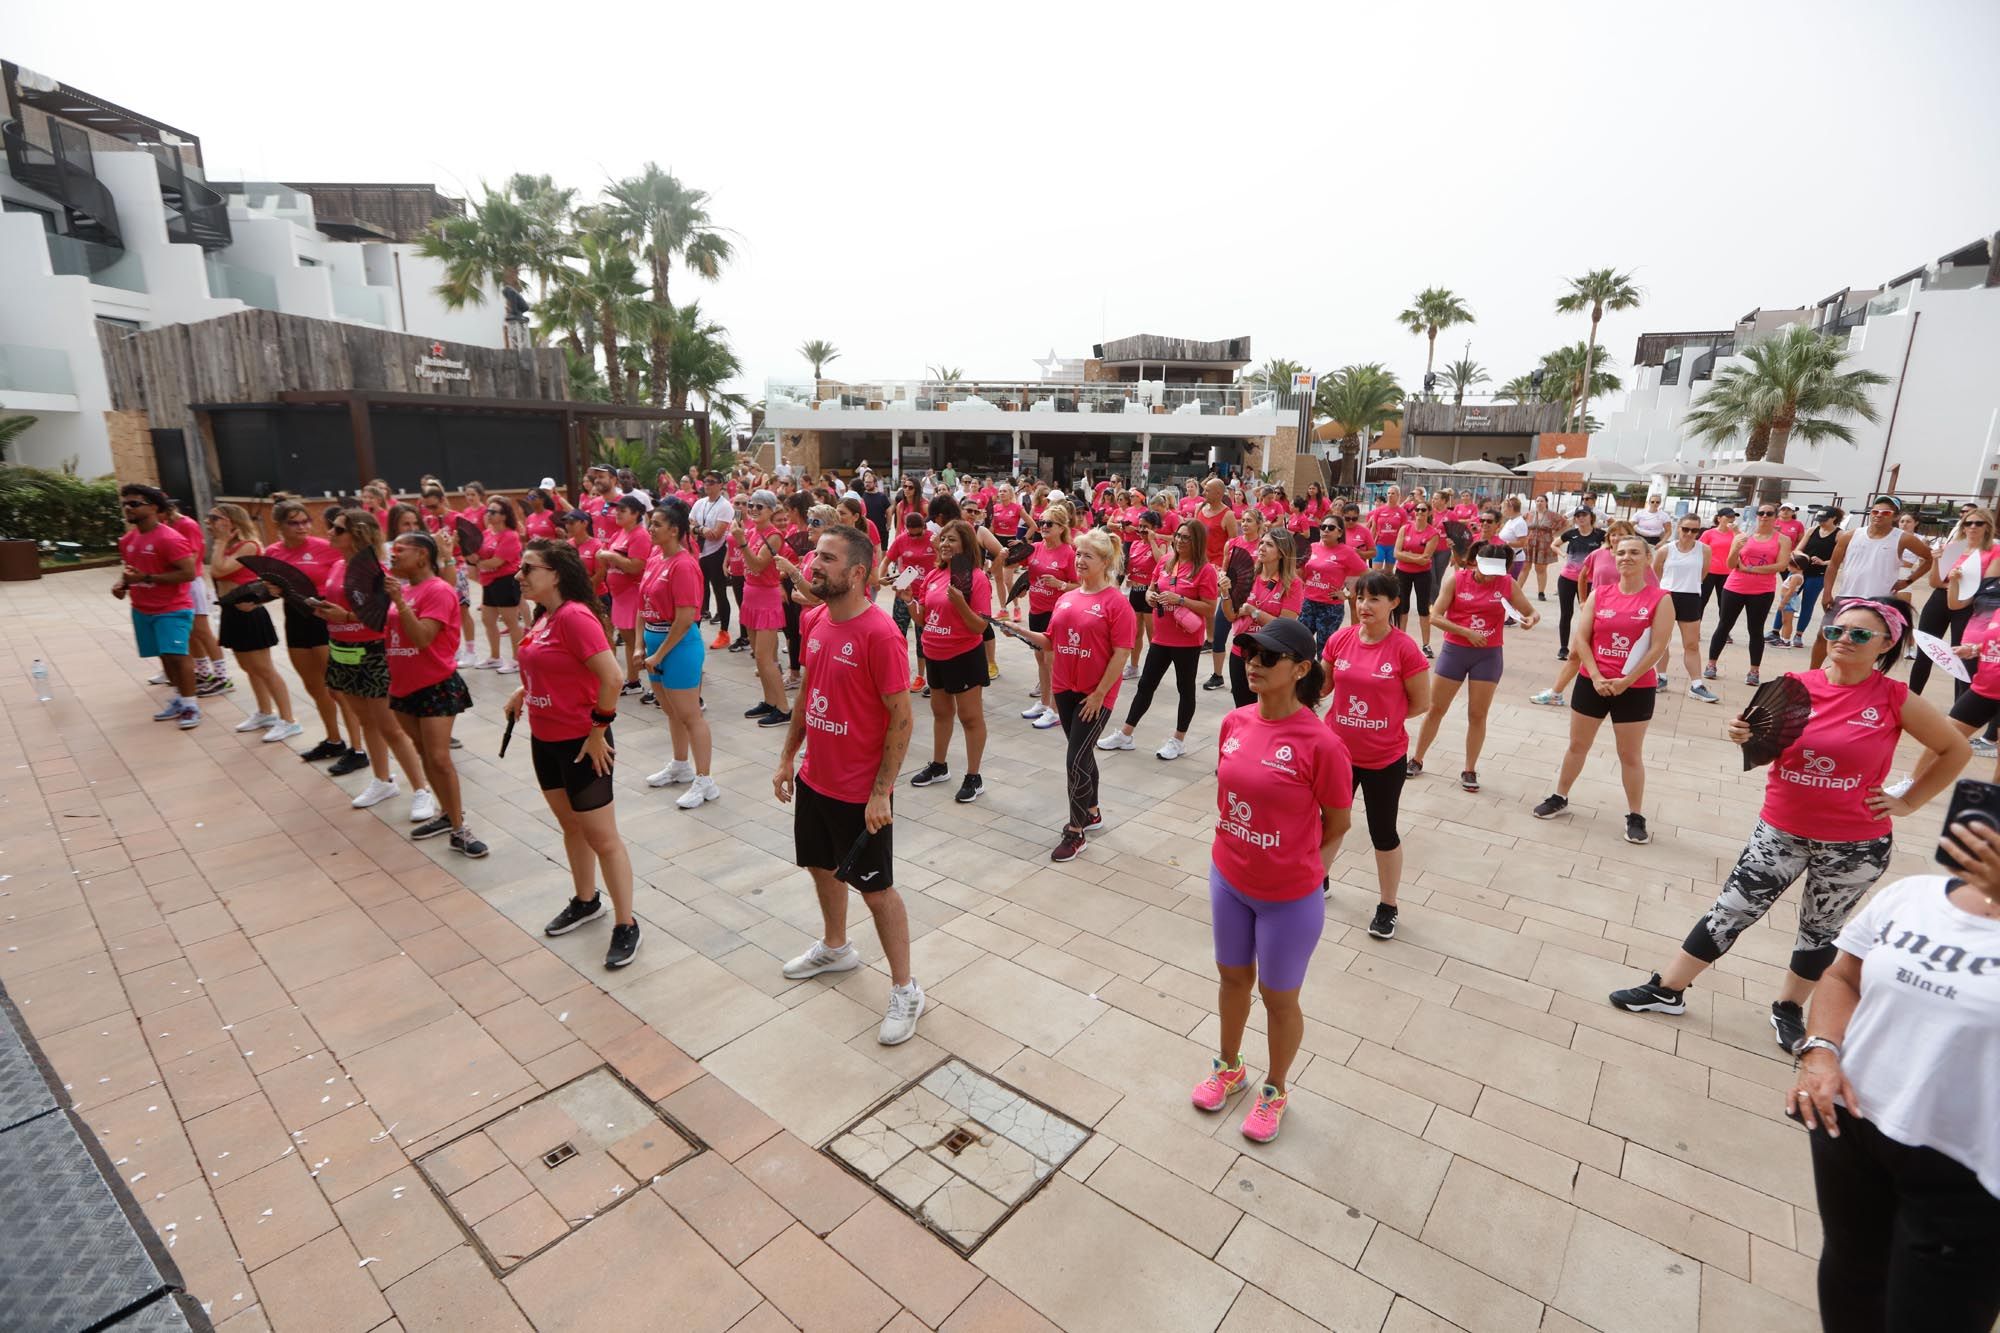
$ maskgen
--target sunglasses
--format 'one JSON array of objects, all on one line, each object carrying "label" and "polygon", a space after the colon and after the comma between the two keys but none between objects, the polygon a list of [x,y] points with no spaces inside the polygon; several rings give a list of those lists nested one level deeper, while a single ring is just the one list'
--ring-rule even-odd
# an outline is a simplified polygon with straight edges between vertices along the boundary
[{"label": "sunglasses", "polygon": [[328,528],[329,535],[345,535],[351,530],[347,527],[343,525]]},{"label": "sunglasses", "polygon": [[1986,520],[1968,519],[1963,521],[1963,525],[1968,527],[1972,526],[1987,527],[1992,525]]},{"label": "sunglasses", "polygon": [[151,507],[150,502],[138,499],[127,499],[120,502],[122,507],[128,509],[144,507]]},{"label": "sunglasses", "polygon": [[1262,647],[1258,647],[1249,654],[1263,669],[1274,669],[1281,661],[1302,660],[1279,650]]},{"label": "sunglasses", "polygon": [[1761,509],[1757,511],[1757,517],[1775,517],[1776,510],[1766,509]]},{"label": "sunglasses", "polygon": [[523,574],[534,572],[552,572],[552,568],[543,564],[522,562],[520,569]]},{"label": "sunglasses", "polygon": [[306,528],[311,526],[311,519],[302,517],[295,517],[284,521],[282,526],[297,528]]},{"label": "sunglasses", "polygon": [[1428,506],[1413,506],[1411,512],[1416,513],[1428,513],[1432,512]]},{"label": "sunglasses", "polygon": [[1679,529],[1680,533],[1687,535],[1699,535],[1701,528],[1694,526],[1684,526]]},{"label": "sunglasses", "polygon": [[1835,625],[1825,625],[1822,630],[1822,636],[1828,643],[1839,643],[1844,636],[1847,641],[1858,646],[1867,644],[1884,632],[1866,628]]},{"label": "sunglasses", "polygon": [[1321,524],[1318,529],[1323,532],[1334,532],[1339,531],[1338,525],[1332,524]]}]

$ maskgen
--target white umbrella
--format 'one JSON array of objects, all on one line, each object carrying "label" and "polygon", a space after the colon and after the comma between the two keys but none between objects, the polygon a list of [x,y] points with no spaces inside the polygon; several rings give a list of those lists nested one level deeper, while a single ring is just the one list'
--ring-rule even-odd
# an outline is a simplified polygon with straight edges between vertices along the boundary
[{"label": "white umbrella", "polygon": [[1650,475],[1683,476],[1700,476],[1704,470],[1698,466],[1679,459],[1665,461],[1645,464],[1640,467],[1639,472]]},{"label": "white umbrella", "polygon": [[1482,459],[1458,463],[1452,466],[1451,471],[1463,474],[1506,476],[1514,475],[1513,470],[1504,465]]},{"label": "white umbrella", "polygon": [[1444,461],[1420,455],[1392,456],[1373,463],[1370,467],[1423,471],[1451,471],[1453,466]]},{"label": "white umbrella", "polygon": [[1712,474],[1750,478],[1807,481],[1819,481],[1824,479],[1820,475],[1809,470],[1789,463],[1777,463],[1762,460],[1738,464],[1712,467],[1704,470]]},{"label": "white umbrella", "polygon": [[1590,479],[1644,481],[1647,477],[1628,466],[1615,460],[1588,455],[1573,457],[1558,457],[1531,461],[1515,471],[1531,473],[1554,473],[1574,475]]}]

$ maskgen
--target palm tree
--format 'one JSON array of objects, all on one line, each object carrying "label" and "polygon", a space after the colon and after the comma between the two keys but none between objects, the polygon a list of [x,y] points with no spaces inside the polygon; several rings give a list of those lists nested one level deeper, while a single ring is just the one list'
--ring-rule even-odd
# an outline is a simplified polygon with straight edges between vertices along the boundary
[{"label": "palm tree", "polygon": [[637,267],[624,235],[608,224],[601,213],[587,218],[587,228],[577,240],[585,268],[574,279],[594,313],[612,403],[625,402],[622,380],[624,367],[619,350],[619,332],[647,326],[652,308],[639,281]]},{"label": "palm tree", "polygon": [[0,461],[5,461],[12,442],[20,437],[37,422],[37,417],[23,415],[0,419]]},{"label": "palm tree", "polygon": [[[1853,429],[1841,418],[1856,417],[1874,423],[1879,413],[1868,390],[1892,384],[1890,377],[1871,370],[1841,370],[1848,353],[1845,340],[1822,335],[1802,325],[1792,325],[1778,333],[1750,344],[1739,354],[1745,363],[1726,366],[1684,419],[1684,429],[1698,439],[1716,445],[1747,431],[1746,460],[1784,463],[1790,440],[1795,436],[1812,443],[1833,438],[1853,445]],[[1782,488],[1775,478],[1760,483],[1759,496],[1775,500]]]},{"label": "palm tree", "polygon": [[723,386],[742,373],[741,361],[728,343],[726,328],[712,321],[704,320],[697,302],[676,309],[669,345],[667,404],[677,411],[686,411],[690,395],[700,396],[705,410],[713,411],[718,402],[733,410],[748,406],[743,395],[725,391]]},{"label": "palm tree", "polygon": [[926,366],[927,373],[932,380],[945,384],[954,384],[960,381],[963,375],[962,368],[945,366],[940,364]]},{"label": "palm tree", "polygon": [[651,300],[660,310],[650,344],[650,375],[654,406],[662,405],[666,391],[668,348],[672,336],[670,272],[675,257],[696,274],[712,281],[734,254],[732,244],[714,226],[707,210],[708,194],[688,187],[650,161],[639,175],[618,182],[607,189],[611,209],[619,214],[626,229],[641,240],[640,254],[651,268]]},{"label": "palm tree", "polygon": [[552,334],[559,334],[566,349],[573,353],[584,353],[597,336],[595,307],[579,283],[577,271],[565,264],[553,271],[543,289],[534,312],[538,329],[545,339]]},{"label": "palm tree", "polygon": [[589,352],[579,349],[573,350],[567,347],[563,349],[566,361],[569,399],[596,403],[608,401],[609,393],[593,357]]},{"label": "palm tree", "polygon": [[798,349],[800,354],[813,365],[813,378],[817,382],[822,376],[824,366],[841,355],[838,348],[826,340],[814,339],[806,342]]},{"label": "palm tree", "polygon": [[1465,393],[1474,386],[1490,382],[1490,376],[1486,369],[1470,358],[1466,357],[1447,364],[1442,373],[1444,381],[1452,387],[1454,406],[1462,406]]},{"label": "palm tree", "polygon": [[1440,331],[1456,325],[1475,323],[1475,317],[1462,299],[1448,289],[1435,287],[1418,292],[1411,306],[1396,317],[1411,332],[1427,336],[1426,378],[1433,370],[1436,337]]},{"label": "palm tree", "polygon": [[1315,399],[1315,416],[1337,422],[1341,431],[1339,442],[1344,472],[1349,458],[1356,463],[1354,478],[1342,477],[1339,485],[1358,483],[1360,441],[1364,432],[1372,436],[1401,417],[1404,392],[1393,375],[1380,362],[1346,366],[1320,379]]},{"label": "palm tree", "polygon": [[[566,210],[567,194],[541,190],[548,178],[516,177],[506,190],[496,192],[482,184],[483,196],[468,214],[438,219],[418,243],[418,252],[445,265],[445,279],[434,290],[451,310],[485,303],[487,286],[523,288],[523,273],[550,276],[570,251],[562,226],[561,212]],[[528,192],[525,199],[513,192],[518,188]]]},{"label": "palm tree", "polygon": [[[1544,374],[1542,397],[1547,401],[1563,403],[1565,424],[1571,422],[1579,398],[1594,398],[1622,390],[1622,379],[1610,369],[1616,360],[1609,352],[1593,352],[1585,342],[1579,342],[1552,351],[1543,357],[1541,368]],[[1588,396],[1583,393],[1585,361],[1590,363]],[[1587,421],[1579,421],[1586,434],[1590,428]]]},{"label": "palm tree", "polygon": [[1260,389],[1290,391],[1294,375],[1306,372],[1306,367],[1299,362],[1274,357],[1245,377],[1246,383]]},{"label": "palm tree", "polygon": [[1500,386],[1495,392],[1496,397],[1518,402],[1529,402],[1535,400],[1540,392],[1534,382],[1531,374],[1521,374],[1512,378]]},{"label": "palm tree", "polygon": [[[1590,317],[1590,331],[1581,370],[1583,381],[1591,382],[1599,323],[1606,310],[1619,311],[1638,307],[1642,298],[1642,291],[1632,284],[1630,272],[1621,274],[1610,268],[1588,271],[1581,277],[1568,279],[1570,290],[1556,299],[1555,308],[1560,313],[1573,313],[1588,310]],[[1580,403],[1574,405],[1579,418],[1587,416],[1591,394],[1586,390]]]}]

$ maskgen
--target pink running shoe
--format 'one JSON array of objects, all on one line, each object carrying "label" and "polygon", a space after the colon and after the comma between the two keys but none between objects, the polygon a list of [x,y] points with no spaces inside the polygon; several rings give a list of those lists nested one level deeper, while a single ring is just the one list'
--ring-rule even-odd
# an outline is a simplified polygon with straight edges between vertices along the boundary
[{"label": "pink running shoe", "polygon": [[1268,1143],[1277,1136],[1289,1096],[1278,1095],[1275,1087],[1264,1083],[1251,1111],[1247,1115],[1241,1127],[1242,1134],[1250,1140],[1261,1143]]},{"label": "pink running shoe", "polygon": [[1226,1069],[1219,1058],[1213,1058],[1213,1073],[1194,1088],[1191,1099],[1196,1108],[1209,1112],[1220,1112],[1229,1100],[1248,1086],[1248,1069],[1239,1062],[1234,1069]]}]

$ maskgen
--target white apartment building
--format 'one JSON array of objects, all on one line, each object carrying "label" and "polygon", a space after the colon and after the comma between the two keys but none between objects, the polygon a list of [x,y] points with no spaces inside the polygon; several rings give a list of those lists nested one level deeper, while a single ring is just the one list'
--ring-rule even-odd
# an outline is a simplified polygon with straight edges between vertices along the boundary
[{"label": "white apartment building", "polygon": [[112,405],[100,350],[101,329],[141,330],[211,319],[253,307],[478,346],[506,346],[506,306],[497,294],[454,312],[434,294],[443,267],[417,253],[413,241],[432,217],[463,207],[426,185],[314,185],[323,201],[297,186],[209,181],[198,137],[14,64],[0,60],[0,136],[6,152],[0,167],[0,417],[28,413],[38,420],[15,447],[14,461],[49,467],[72,464],[86,477],[113,470],[105,413]]},{"label": "white apartment building", "polygon": [[1684,418],[1742,347],[1787,325],[1802,324],[1846,340],[1849,356],[1844,368],[1875,370],[1891,380],[1875,394],[1877,421],[1849,420],[1856,443],[1791,441],[1785,460],[1819,474],[1823,481],[1795,483],[1793,493],[1808,499],[1836,498],[1851,506],[1885,490],[1904,497],[1994,495],[2000,484],[2000,257],[1990,235],[1869,289],[1844,289],[1811,306],[1781,311],[1754,310],[1731,327],[1698,332],[1646,334],[1639,339],[1629,391],[1592,439],[1591,450],[1633,465],[1679,459],[1697,467],[1743,461],[1743,439],[1713,448],[1684,435]]}]

